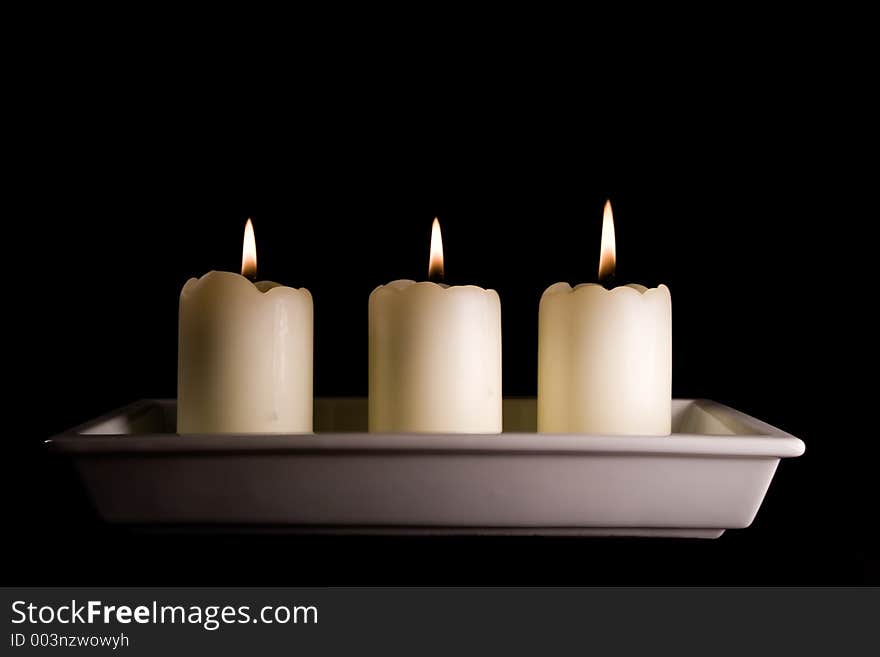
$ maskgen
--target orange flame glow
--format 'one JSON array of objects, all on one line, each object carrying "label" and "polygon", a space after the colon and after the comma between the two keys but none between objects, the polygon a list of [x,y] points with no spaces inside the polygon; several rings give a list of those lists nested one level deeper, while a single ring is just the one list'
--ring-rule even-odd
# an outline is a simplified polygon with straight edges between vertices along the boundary
[{"label": "orange flame glow", "polygon": [[614,223],[610,200],[607,200],[604,207],[599,266],[599,281],[601,282],[609,280],[614,277],[616,266],[616,247]]},{"label": "orange flame glow", "polygon": [[428,276],[430,281],[438,282],[442,282],[444,278],[444,262],[442,238],[438,217],[435,217],[432,226],[429,263],[429,271]]},{"label": "orange flame glow", "polygon": [[255,281],[257,274],[257,260],[254,229],[251,219],[248,219],[245,227],[242,254],[242,262],[241,275]]}]

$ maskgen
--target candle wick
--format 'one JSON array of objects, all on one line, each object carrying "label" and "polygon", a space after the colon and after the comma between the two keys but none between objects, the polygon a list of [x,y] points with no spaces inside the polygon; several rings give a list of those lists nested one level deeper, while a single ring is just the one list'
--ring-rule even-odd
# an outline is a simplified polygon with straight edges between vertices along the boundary
[{"label": "candle wick", "polygon": [[615,273],[610,273],[606,275],[599,278],[599,283],[607,289],[611,289],[614,285],[615,281]]},{"label": "candle wick", "polygon": [[431,282],[440,284],[444,282],[444,275],[442,269],[434,269],[436,270],[429,271],[429,275],[428,279],[430,283]]}]

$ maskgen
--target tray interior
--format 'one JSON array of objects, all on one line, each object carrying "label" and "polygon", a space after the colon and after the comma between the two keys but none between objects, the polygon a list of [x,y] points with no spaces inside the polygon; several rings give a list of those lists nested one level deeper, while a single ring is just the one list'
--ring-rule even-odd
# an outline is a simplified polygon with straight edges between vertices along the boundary
[{"label": "tray interior", "polygon": [[[174,434],[176,429],[176,402],[172,400],[145,400],[116,413],[107,416],[82,428],[78,433],[89,435]],[[672,433],[677,434],[725,435],[767,435],[753,426],[744,424],[739,418],[724,407],[706,404],[698,400],[672,400]],[[339,398],[330,397],[315,399],[314,427],[316,432],[367,432],[367,400],[363,398]],[[506,398],[503,403],[503,427],[505,432],[532,433],[536,431],[536,398]]]}]

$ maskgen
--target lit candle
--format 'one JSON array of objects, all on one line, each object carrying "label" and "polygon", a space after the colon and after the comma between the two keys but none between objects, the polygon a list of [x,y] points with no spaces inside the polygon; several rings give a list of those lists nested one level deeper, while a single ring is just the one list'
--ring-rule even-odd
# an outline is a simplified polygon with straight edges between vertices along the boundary
[{"label": "lit candle", "polygon": [[439,223],[435,217],[432,229],[429,281],[397,280],[375,289],[369,298],[369,430],[380,432],[500,433],[502,426],[500,301],[497,292],[470,285],[449,287],[443,284],[443,252]]},{"label": "lit candle", "polygon": [[286,287],[270,281],[251,282],[256,278],[256,251],[252,222],[248,220],[245,230],[241,275],[232,272],[212,271],[197,279],[192,277],[184,286],[180,296],[179,317],[178,410],[177,433],[307,433],[312,431],[313,304],[309,290]]},{"label": "lit candle", "polygon": [[[671,420],[671,296],[665,284],[649,289],[641,285],[633,284],[607,289],[603,284],[581,284],[573,288],[567,283],[557,283],[546,289],[539,304],[538,430],[542,432],[613,434],[669,435]],[[616,252],[611,204],[607,201],[604,211],[599,273],[600,281],[609,282],[613,279],[616,261]]]}]

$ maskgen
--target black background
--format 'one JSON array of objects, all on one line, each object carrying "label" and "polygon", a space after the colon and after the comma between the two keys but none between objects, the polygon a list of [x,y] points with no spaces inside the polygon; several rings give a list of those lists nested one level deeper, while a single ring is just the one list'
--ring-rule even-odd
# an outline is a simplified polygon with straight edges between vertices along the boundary
[{"label": "black background", "polygon": [[[504,48],[462,53],[458,41],[413,43],[397,51],[375,44],[377,60],[333,54],[332,48],[285,53],[286,71],[264,76],[257,57],[246,66],[202,52],[159,65],[153,58],[160,46],[110,69],[111,53],[86,44],[42,64],[41,76],[23,77],[5,201],[11,302],[6,306],[9,399],[5,416],[7,511],[5,584],[624,584],[860,583],[878,580],[876,546],[870,535],[877,499],[861,472],[873,443],[850,369],[863,365],[862,332],[872,332],[850,253],[863,214],[853,201],[871,177],[850,169],[840,147],[862,148],[846,120],[827,114],[840,103],[841,86],[817,49],[746,62],[670,44],[671,57],[658,62],[649,52],[629,69],[589,68],[579,46],[588,33],[545,50],[525,38],[509,40]],[[603,201],[612,199],[617,230],[618,282],[667,283],[674,307],[674,396],[715,398],[803,438],[807,454],[782,463],[753,526],[712,541],[515,538],[439,538],[139,535],[101,525],[69,472],[44,456],[40,443],[57,432],[138,398],[175,396],[177,295],[186,279],[213,269],[238,270],[244,220],[254,217],[261,277],[311,289],[315,305],[315,394],[366,395],[367,297],[375,286],[395,278],[425,278],[431,219],[439,215],[444,233],[447,281],[495,288],[502,301],[505,395],[536,394],[537,305],[542,290],[554,281],[587,282],[596,278]]]}]

